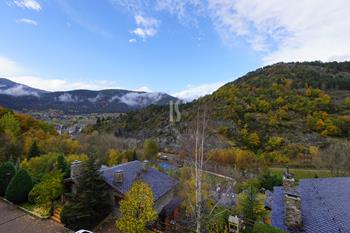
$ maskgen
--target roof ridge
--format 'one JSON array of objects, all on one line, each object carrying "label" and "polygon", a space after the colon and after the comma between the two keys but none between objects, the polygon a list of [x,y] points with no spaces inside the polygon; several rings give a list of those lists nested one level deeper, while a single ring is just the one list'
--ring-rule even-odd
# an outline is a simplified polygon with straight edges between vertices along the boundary
[{"label": "roof ridge", "polygon": [[114,169],[120,166],[122,166],[133,163],[138,163],[136,162],[141,163],[141,161],[137,160],[132,160],[134,161],[130,161],[125,163],[120,164],[110,167],[108,167],[104,169],[99,169],[102,171],[106,171],[112,169]]}]

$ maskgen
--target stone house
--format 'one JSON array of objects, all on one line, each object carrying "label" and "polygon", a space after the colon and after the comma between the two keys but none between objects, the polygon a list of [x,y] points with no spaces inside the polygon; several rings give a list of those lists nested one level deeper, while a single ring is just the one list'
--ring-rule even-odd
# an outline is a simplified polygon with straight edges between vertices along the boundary
[{"label": "stone house", "polygon": [[276,227],[289,232],[320,233],[346,233],[350,232],[350,177],[327,178],[311,179],[301,179],[296,186],[294,177],[285,175],[283,179],[283,186],[274,187],[271,203],[271,224]]},{"label": "stone house", "polygon": [[[141,161],[136,160],[111,167],[103,166],[100,169],[101,175],[109,187],[110,200],[113,207],[113,213],[116,217],[120,214],[119,209],[119,203],[130,189],[135,180],[140,180],[148,184],[151,188],[153,192],[155,205],[154,206],[159,215],[160,219],[166,224],[176,221],[178,213],[178,207],[181,202],[180,198],[175,196],[175,189],[178,183],[178,181],[167,175],[153,168],[149,167],[148,161],[141,162]],[[76,193],[77,190],[78,178],[80,174],[80,161],[74,161],[71,166],[71,176],[64,182],[69,185],[72,193]]]}]

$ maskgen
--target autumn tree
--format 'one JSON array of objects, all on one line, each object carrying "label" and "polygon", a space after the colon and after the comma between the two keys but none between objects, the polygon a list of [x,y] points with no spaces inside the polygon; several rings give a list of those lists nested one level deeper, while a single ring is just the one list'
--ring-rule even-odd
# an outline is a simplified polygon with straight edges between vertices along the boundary
[{"label": "autumn tree", "polygon": [[46,174],[43,178],[41,182],[34,186],[28,196],[29,201],[41,205],[46,205],[51,204],[52,207],[53,202],[59,198],[63,192],[63,177],[61,172],[59,171],[54,171],[54,172]]},{"label": "autumn tree", "polygon": [[107,165],[110,166],[114,166],[120,163],[122,159],[122,153],[119,151],[114,149],[110,149],[109,151],[108,149],[107,156]]},{"label": "autumn tree", "polygon": [[148,232],[146,225],[157,219],[157,213],[154,207],[154,202],[153,193],[151,189],[147,184],[140,181],[136,181],[132,186],[125,196],[125,197],[120,203],[121,218],[117,220],[116,225],[119,231],[123,233],[137,233]]},{"label": "autumn tree", "polygon": [[150,161],[155,161],[156,159],[157,154],[159,150],[157,143],[154,140],[150,139],[146,139],[144,143],[143,148],[145,159],[146,159]]},{"label": "autumn tree", "polygon": [[348,108],[350,108],[350,97],[346,98],[344,101],[344,105]]},{"label": "autumn tree", "polygon": [[227,233],[229,232],[228,225],[228,219],[230,214],[230,210],[225,207],[222,207],[220,206],[214,210],[212,214],[208,217],[205,222],[205,226],[209,233]]},{"label": "autumn tree", "polygon": [[40,182],[43,176],[48,173],[52,171],[55,167],[56,162],[59,155],[59,154],[55,153],[51,153],[49,154],[43,155],[39,157],[35,157],[29,160],[26,159],[21,162],[21,166],[23,169],[27,170],[29,174],[30,174],[34,181],[36,183]]},{"label": "autumn tree", "polygon": [[266,148],[269,150],[273,150],[278,149],[281,145],[282,147],[283,142],[284,142],[282,137],[276,136],[272,136],[274,137],[270,137],[266,145]]},{"label": "autumn tree", "polygon": [[0,145],[0,161],[6,161],[10,159],[14,160],[15,161],[20,157],[22,148],[21,147],[20,134],[21,132],[20,123],[12,112],[7,112],[7,113],[3,115],[0,119],[0,141],[2,142]]},{"label": "autumn tree", "polygon": [[14,141],[19,134],[20,132],[20,124],[13,113],[9,112],[10,113],[7,113],[0,118],[0,130],[1,130],[13,140],[10,141]]}]

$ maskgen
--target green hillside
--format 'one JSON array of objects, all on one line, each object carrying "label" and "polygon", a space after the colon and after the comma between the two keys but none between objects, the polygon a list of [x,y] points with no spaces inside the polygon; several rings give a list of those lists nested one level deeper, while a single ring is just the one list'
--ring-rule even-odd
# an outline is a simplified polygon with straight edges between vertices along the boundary
[{"label": "green hillside", "polygon": [[132,137],[142,139],[150,137],[157,137],[162,148],[173,150],[179,148],[179,136],[195,118],[198,108],[207,109],[209,124],[209,138],[206,148],[211,149],[234,146],[243,149],[247,149],[264,156],[270,163],[280,163],[289,162],[302,157],[306,160],[312,157],[315,152],[327,146],[330,139],[339,141],[348,139],[350,135],[350,62],[336,63],[306,62],[308,63],[281,63],[259,69],[225,85],[212,94],[201,98],[191,103],[180,105],[181,121],[176,123],[169,123],[169,107],[151,106],[147,108],[127,114],[117,120],[104,122],[89,129],[112,133],[120,137]]}]

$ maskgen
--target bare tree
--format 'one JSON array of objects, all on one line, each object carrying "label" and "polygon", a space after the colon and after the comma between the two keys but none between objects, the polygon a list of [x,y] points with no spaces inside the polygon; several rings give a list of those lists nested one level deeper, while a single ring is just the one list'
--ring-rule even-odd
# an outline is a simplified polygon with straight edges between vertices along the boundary
[{"label": "bare tree", "polygon": [[[186,131],[182,135],[182,142],[184,153],[191,156],[185,157],[185,163],[190,169],[192,178],[194,179],[194,197],[195,195],[194,203],[189,200],[187,204],[193,212],[194,216],[196,233],[204,232],[204,226],[203,222],[207,220],[210,216],[214,214],[214,209],[219,205],[219,201],[213,204],[209,209],[204,207],[207,207],[208,199],[213,198],[205,191],[207,185],[203,186],[203,173],[205,172],[204,165],[210,159],[205,156],[206,154],[205,142],[208,136],[207,133],[208,121],[206,109],[205,108],[202,110],[198,108],[195,120],[192,124],[188,126]],[[186,191],[188,195],[192,194],[188,191]],[[207,211],[203,212],[205,208]],[[233,186],[236,184],[233,182]]]},{"label": "bare tree", "polygon": [[350,173],[350,142],[347,140],[342,142],[336,141],[331,141],[331,144],[327,148],[322,151],[321,152],[320,156],[325,167],[329,168],[334,176],[342,176],[349,175]]}]

